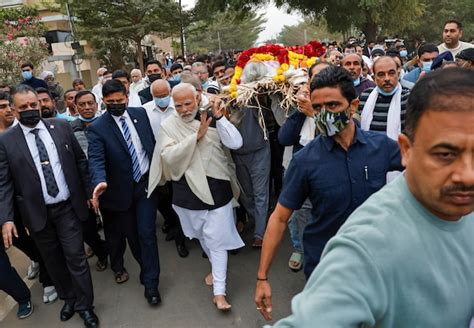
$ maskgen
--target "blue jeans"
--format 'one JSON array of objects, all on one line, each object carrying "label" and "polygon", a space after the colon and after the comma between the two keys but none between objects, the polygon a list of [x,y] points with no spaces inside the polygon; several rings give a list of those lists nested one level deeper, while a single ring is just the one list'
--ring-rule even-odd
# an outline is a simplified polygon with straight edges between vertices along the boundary
[{"label": "blue jeans", "polygon": [[311,213],[312,205],[308,197],[303,204],[301,209],[294,211],[288,223],[288,226],[292,243],[295,251],[303,253],[303,243],[302,241],[304,229],[310,217]]}]

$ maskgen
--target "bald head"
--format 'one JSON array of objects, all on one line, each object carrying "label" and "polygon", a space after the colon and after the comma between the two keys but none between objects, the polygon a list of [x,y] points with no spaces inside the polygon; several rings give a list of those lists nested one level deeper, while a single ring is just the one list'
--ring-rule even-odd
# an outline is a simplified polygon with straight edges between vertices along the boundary
[{"label": "bald head", "polygon": [[374,63],[372,67],[374,74],[378,73],[377,72],[377,67],[382,67],[390,66],[391,69],[393,65],[393,68],[397,69],[397,64],[395,60],[392,57],[388,56],[380,56]]},{"label": "bald head", "polygon": [[171,90],[170,84],[166,80],[162,79],[161,79],[155,81],[151,84],[150,89],[152,96],[160,98],[165,97],[169,95]]}]

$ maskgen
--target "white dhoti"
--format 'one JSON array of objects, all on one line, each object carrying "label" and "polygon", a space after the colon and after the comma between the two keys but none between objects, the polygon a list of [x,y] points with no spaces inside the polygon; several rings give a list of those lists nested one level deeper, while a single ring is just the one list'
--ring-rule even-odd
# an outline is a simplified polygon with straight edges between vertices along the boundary
[{"label": "white dhoti", "polygon": [[243,247],[244,244],[235,226],[232,203],[230,202],[219,208],[212,210],[191,210],[174,205],[173,207],[179,217],[184,234],[191,239],[195,238],[198,239],[204,251],[207,255],[210,261],[212,270],[214,295],[226,295],[227,251]]}]

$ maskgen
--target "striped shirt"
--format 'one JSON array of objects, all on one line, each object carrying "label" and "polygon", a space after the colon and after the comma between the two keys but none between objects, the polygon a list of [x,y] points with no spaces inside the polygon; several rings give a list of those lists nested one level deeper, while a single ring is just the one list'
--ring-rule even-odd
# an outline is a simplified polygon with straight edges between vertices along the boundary
[{"label": "striped shirt", "polygon": [[[387,121],[388,113],[391,101],[393,96],[384,96],[379,93],[378,96],[373,113],[373,118],[370,127],[370,131],[382,132],[386,133],[387,129]],[[406,112],[406,104],[411,90],[402,87],[401,100],[401,130],[403,131],[405,126]],[[368,98],[370,94],[374,88],[368,88],[361,93],[359,97],[360,102],[359,107],[359,112],[361,113]]]}]

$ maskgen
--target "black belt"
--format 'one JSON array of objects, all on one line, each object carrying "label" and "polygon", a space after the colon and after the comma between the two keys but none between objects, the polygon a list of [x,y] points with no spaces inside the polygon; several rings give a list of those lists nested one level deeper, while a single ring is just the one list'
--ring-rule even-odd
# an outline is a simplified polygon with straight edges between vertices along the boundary
[{"label": "black belt", "polygon": [[67,199],[67,200],[52,204],[46,204],[46,208],[49,210],[59,208],[69,203],[70,203],[70,199]]}]

